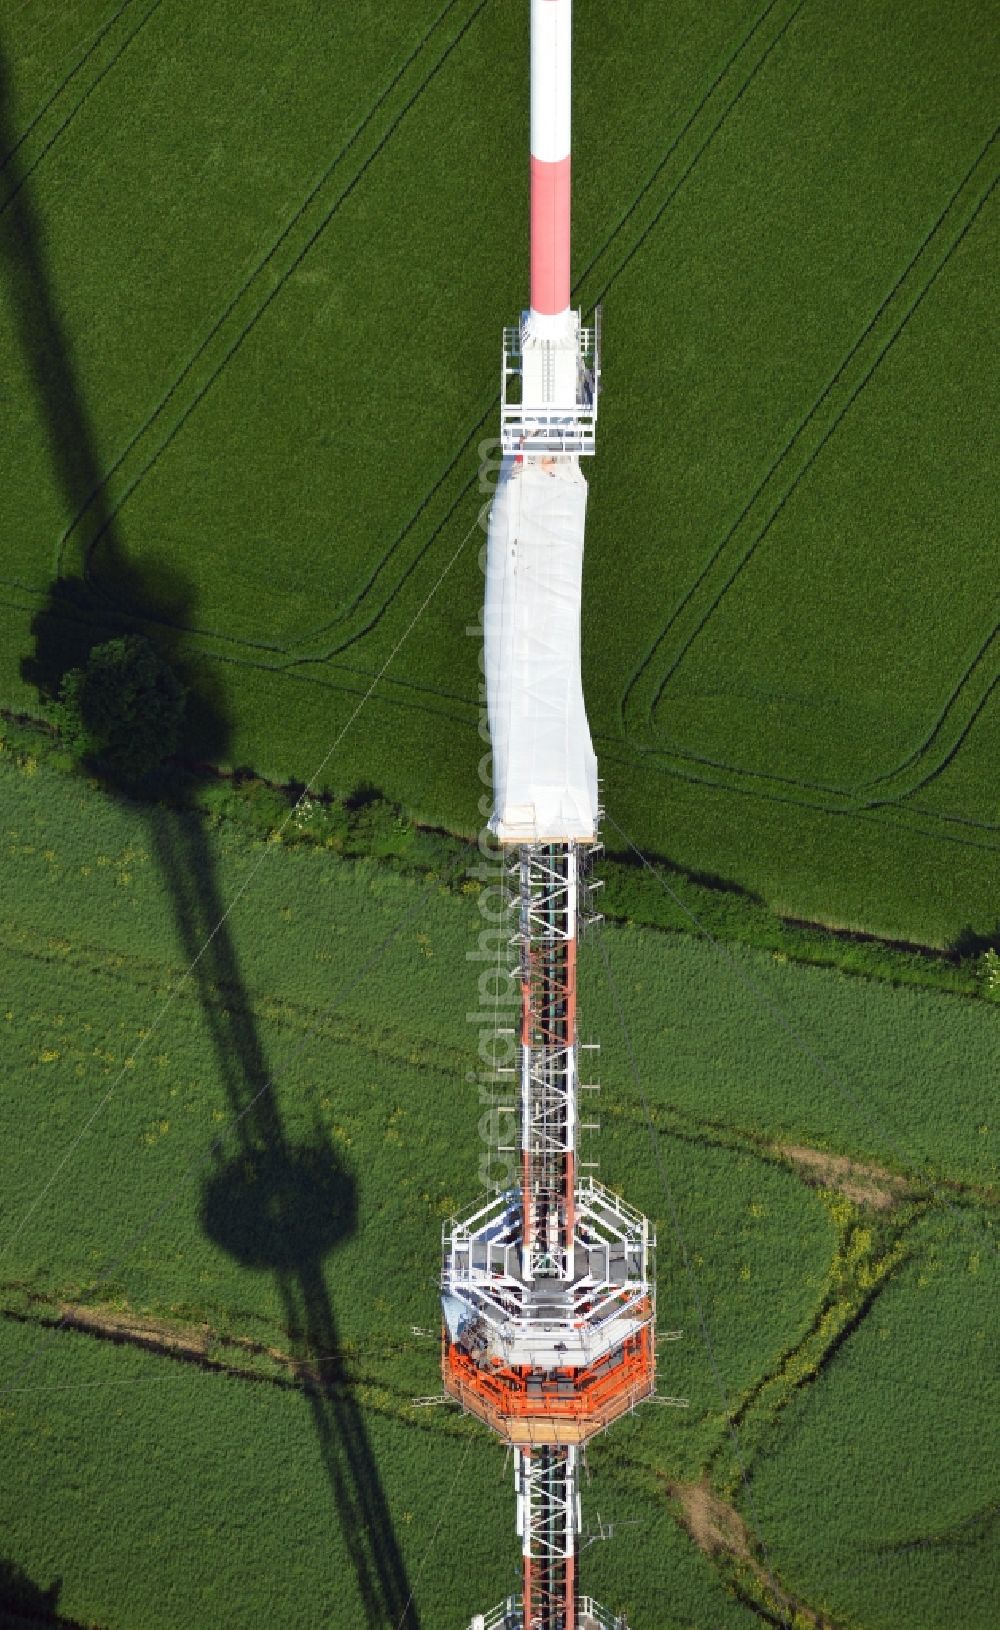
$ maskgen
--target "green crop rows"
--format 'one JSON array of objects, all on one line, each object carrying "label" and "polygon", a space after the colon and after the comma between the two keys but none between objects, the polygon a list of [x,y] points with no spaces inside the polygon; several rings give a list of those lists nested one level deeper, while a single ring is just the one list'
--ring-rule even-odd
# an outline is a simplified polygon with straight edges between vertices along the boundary
[{"label": "green crop rows", "polygon": [[754,1479],[754,1497],[762,1524],[787,1559],[790,1579],[812,1600],[821,1599],[835,1617],[875,1627],[918,1624],[930,1630],[989,1625],[995,1616],[995,1593],[978,1560],[996,1552],[1000,1461],[993,1423],[999,1406],[995,1251],[960,1227],[923,1224],[913,1242],[917,1254],[883,1293],[837,1364],[794,1401]]},{"label": "green crop rows", "polygon": [[[61,1578],[60,1611],[103,1626],[249,1623],[280,1597],[285,1622],[392,1625],[410,1588],[420,1624],[451,1624],[512,1585],[511,1559],[498,1541],[512,1512],[499,1449],[446,1412],[411,1407],[438,1388],[433,1330],[440,1223],[477,1192],[476,1006],[480,886],[458,871],[400,876],[307,841],[293,823],[280,841],[255,838],[243,825],[117,799],[44,762],[8,752],[0,757],[5,872],[13,886],[0,930],[6,1082],[0,1131],[2,1424],[8,1464],[0,1515],[10,1557],[40,1591]],[[996,1263],[988,1222],[998,1176],[979,1083],[996,1075],[1000,1014],[987,1002],[886,986],[702,945],[668,933],[607,927],[600,948],[584,946],[581,1007],[603,1046],[602,1130],[587,1155],[657,1223],[661,1327],[685,1332],[662,1350],[661,1390],[690,1399],[688,1410],[650,1409],[592,1450],[602,1519],[636,1524],[642,1547],[616,1542],[586,1550],[590,1586],[657,1630],[750,1626],[740,1600],[767,1604],[769,1581],[735,1553],[706,1554],[687,1537],[684,1496],[705,1477],[739,1510],[745,1495],[726,1426],[735,1417],[755,1488],[795,1445],[816,1375],[822,1413],[886,1411],[890,1377],[838,1379],[876,1316],[916,1278],[942,1334],[922,1350],[928,1383],[981,1411],[947,1346],[953,1282],[988,1297]],[[846,1606],[843,1623],[904,1628],[908,1587],[860,1551],[845,1597],[820,1540],[814,1554],[769,1494],[758,1518],[771,1568],[797,1604]],[[942,1500],[900,1494],[896,1519],[917,1534],[951,1528],[965,1484],[961,1462],[943,1448]],[[962,1538],[971,1602],[992,1567],[987,1523]],[[760,1007],[757,985],[835,1074],[839,1090]],[[236,904],[179,994],[170,992],[226,903]],[[91,1330],[52,1331],[65,1306],[127,1343],[112,1348]],[[866,1196],[845,1192],[823,1155],[850,1155]],[[820,1455],[795,1473],[832,1501]],[[934,1245],[929,1221],[952,1231],[951,1257]],[[616,1012],[618,1000],[637,1050],[638,1081]],[[433,1542],[441,1513],[460,1549]],[[642,1093],[648,1093],[660,1154],[653,1156]],[[968,1496],[988,1501],[990,1466]],[[322,1391],[302,1382],[320,1356]]]},{"label": "green crop rows", "polygon": [[[39,717],[63,670],[106,632],[144,627],[192,686],[188,758],[353,795],[311,825],[260,779],[230,788],[188,768],[203,814],[111,796],[11,729],[0,746],[0,1036],[0,1620],[138,1630],[287,1625],[446,1630],[516,1584],[512,1488],[497,1445],[448,1410],[412,1406],[436,1387],[436,1264],[442,1221],[476,1194],[481,1109],[473,1087],[479,894],[457,845],[370,801],[373,788],[421,822],[462,835],[478,827],[480,461],[496,432],[499,332],[526,297],[527,8],[488,0],[413,0],[326,7],[286,0],[82,0],[0,16],[0,254],[4,477],[0,485],[0,709]],[[998,31],[982,1],[728,0],[577,2],[574,255],[575,298],[604,308],[606,392],[591,491],[583,636],[586,690],[604,777],[610,924],[581,965],[582,1022],[604,1045],[600,1172],[657,1222],[661,1328],[661,1387],[689,1409],[650,1408],[593,1447],[587,1519],[630,1525],[584,1551],[587,1588],[650,1630],[814,1630],[992,1630],[997,1562],[996,1124],[1000,1015],[974,962],[925,957],[920,947],[981,952],[998,931],[997,624],[988,437],[1000,413],[988,336],[996,307]],[[633,838],[728,945],[690,938],[682,908],[627,859]],[[799,919],[910,943],[893,949],[812,938]]]},{"label": "green crop rows", "polygon": [[[582,0],[578,9],[575,282],[584,309],[604,301],[606,340],[605,456],[594,463],[584,633],[587,690],[613,813],[644,848],[751,888],[781,912],[934,945],[994,932],[999,876],[993,783],[997,663],[985,430],[998,416],[988,345],[996,254],[996,36],[981,0],[911,4],[904,25],[884,1],[632,5],[621,18]],[[341,9],[319,21],[308,5],[267,3],[247,31],[227,1],[145,0],[111,11],[91,1],[51,25],[24,5],[4,28],[1,203],[9,294],[0,339],[9,377],[1,702],[26,710],[86,630],[135,619],[164,639],[198,684],[200,752],[284,779],[311,774],[390,655],[360,731],[349,731],[321,773],[334,791],[368,780],[421,816],[466,832],[476,824],[476,660],[478,443],[495,432],[497,335],[525,296],[525,29],[521,8],[473,0]]]}]

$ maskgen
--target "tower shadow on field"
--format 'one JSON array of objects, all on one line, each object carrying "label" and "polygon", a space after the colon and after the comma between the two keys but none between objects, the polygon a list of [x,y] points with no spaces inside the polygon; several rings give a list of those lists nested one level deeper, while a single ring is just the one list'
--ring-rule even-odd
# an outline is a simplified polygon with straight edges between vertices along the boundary
[{"label": "tower shadow on field", "polygon": [[170,887],[185,955],[193,971],[235,1127],[236,1153],[218,1161],[203,1190],[201,1216],[205,1233],[243,1265],[273,1273],[296,1368],[309,1405],[325,1474],[351,1562],[368,1627],[418,1626],[405,1570],[364,1420],[344,1371],[338,1329],[324,1270],[324,1258],[356,1230],[356,1186],[321,1127],[315,1123],[309,1139],[293,1143],[284,1127],[252,1008],[246,993],[202,823],[192,817],[154,821],[156,854]]},{"label": "tower shadow on field", "polygon": [[[47,257],[44,230],[33,201],[11,113],[10,76],[0,36],[0,288],[12,318],[23,373],[35,397],[38,419],[61,504],[63,530],[61,539],[52,539],[60,565],[31,624],[33,648],[21,661],[21,675],[45,701],[54,700],[64,673],[83,664],[93,646],[118,634],[140,629],[152,636],[161,653],[184,673],[176,658],[177,637],[186,622],[191,597],[186,585],[171,565],[148,561],[141,568],[127,558],[104,476],[95,433],[79,382],[70,338],[56,296]],[[219,749],[210,728],[219,708],[201,705],[206,681],[202,674],[189,725],[205,758]],[[92,568],[97,543],[102,561],[99,576]]]},{"label": "tower shadow on field", "polygon": [[[208,1234],[243,1265],[273,1272],[298,1373],[309,1405],[328,1488],[353,1568],[367,1627],[419,1626],[365,1421],[344,1375],[337,1324],[324,1270],[325,1258],[356,1229],[356,1186],[318,1124],[306,1141],[294,1142],[283,1125],[202,822],[198,817],[149,802],[139,804],[172,904],[179,933],[233,1117],[237,1153],[219,1160],[202,1193],[201,1219]],[[33,648],[22,662],[22,674],[46,703],[56,697],[65,672],[84,663],[93,646],[122,633],[141,630],[189,687],[186,735],[202,759],[225,756],[231,728],[218,699],[210,693],[204,669],[188,672],[177,642],[193,599],[191,587],[176,569],[130,563],[106,494],[98,452],[46,261],[43,234],[34,210],[10,115],[9,80],[0,39],[0,156],[0,272],[62,499],[69,536],[82,516],[87,530],[74,545],[75,568],[57,574],[32,622]],[[117,785],[104,776],[108,796],[131,796],[142,789]],[[101,582],[93,574],[93,546],[100,541]]]}]

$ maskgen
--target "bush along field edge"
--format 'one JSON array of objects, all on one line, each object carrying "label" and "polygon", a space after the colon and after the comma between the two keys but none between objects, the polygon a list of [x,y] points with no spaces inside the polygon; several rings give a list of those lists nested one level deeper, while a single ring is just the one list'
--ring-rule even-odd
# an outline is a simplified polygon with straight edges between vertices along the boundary
[{"label": "bush along field edge", "polygon": [[[1000,930],[993,936],[969,935],[947,949],[884,940],[873,935],[803,922],[776,914],[763,900],[729,881],[680,868],[661,855],[648,855],[648,866],[624,845],[616,845],[611,830],[600,863],[603,914],[608,920],[670,933],[705,934],[721,942],[771,953],[777,962],[792,961],[891,984],[927,988],[1000,1003]],[[471,851],[473,834],[450,831],[385,798],[377,787],[365,782],[335,794],[311,792],[300,783],[275,784],[246,767],[228,771],[175,756],[136,787],[134,797],[200,813],[214,825],[227,820],[245,827],[249,836],[282,844],[322,846],[348,859],[374,859],[402,872],[424,875],[454,867],[463,849]],[[84,773],[57,727],[48,722],[0,710],[0,749],[30,775],[40,759],[70,775]],[[467,881],[455,884],[467,891],[478,886]]]}]

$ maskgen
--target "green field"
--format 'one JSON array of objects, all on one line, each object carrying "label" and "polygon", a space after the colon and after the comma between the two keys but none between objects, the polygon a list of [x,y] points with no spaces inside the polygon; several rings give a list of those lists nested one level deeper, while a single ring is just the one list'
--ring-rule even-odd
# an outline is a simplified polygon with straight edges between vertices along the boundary
[{"label": "green field", "polygon": [[[501,1454],[486,1434],[443,1411],[410,1407],[438,1389],[436,1341],[409,1334],[436,1325],[435,1266],[442,1220],[476,1196],[480,1106],[465,1074],[475,1067],[479,1030],[466,1019],[475,983],[480,888],[460,871],[402,875],[312,842],[293,826],[275,843],[238,824],[110,797],[83,778],[9,751],[0,756],[3,858],[12,887],[0,930],[6,1082],[0,1126],[0,1295],[5,1463],[0,1522],[9,1557],[41,1591],[61,1579],[60,1612],[98,1626],[244,1625],[280,1602],[283,1622],[394,1625],[412,1589],[412,1623],[448,1625],[512,1587],[513,1553],[498,1542],[513,1514]],[[998,1071],[1000,1010],[984,1001],[890,987],[742,952],[736,973],[728,953],[672,934],[609,926],[601,932],[612,984],[595,940],[584,948],[580,1002],[603,1046],[601,1128],[587,1156],[657,1222],[660,1326],[685,1332],[661,1354],[661,1390],[690,1399],[689,1410],[649,1409],[593,1448],[594,1502],[604,1520],[637,1523],[641,1554],[624,1537],[585,1552],[588,1586],[656,1630],[748,1629],[769,1587],[735,1555],[706,1556],[684,1528],[684,1492],[706,1475],[740,1506],[726,1422],[736,1418],[770,1569],[802,1606],[848,1602],[844,1625],[909,1626],[907,1584],[862,1558],[844,1597],[822,1543],[812,1553],[770,1490],[769,1473],[799,1442],[786,1419],[837,1432],[839,1399],[908,1430],[910,1399],[881,1372],[839,1381],[881,1313],[921,1273],[923,1306],[942,1334],[922,1350],[923,1386],[949,1390],[951,1415],[993,1404],[949,1340],[956,1294],[995,1294],[996,1128],[986,1124],[982,1084]],[[921,1486],[899,1496],[894,1520],[916,1535],[954,1526],[956,1503],[997,1497],[989,1463],[973,1488],[944,1438],[940,1504]],[[875,1187],[896,1186],[889,1209],[855,1200],[803,1157],[848,1154]],[[843,1093],[786,1040],[754,994],[757,982],[834,1069]],[[971,1602],[996,1563],[986,1523],[962,1539]],[[169,993],[229,900],[232,912],[179,995]],[[795,1472],[834,1500],[820,1451]],[[78,1328],[50,1333],[67,1305],[120,1345]],[[652,1156],[641,1090],[650,1096],[669,1192]],[[638,1052],[639,1085],[616,1016],[616,992]],[[314,1389],[294,1367],[325,1358]],[[823,1378],[816,1423],[808,1407],[813,1373]],[[458,1550],[435,1538],[440,1517]]]},{"label": "green field", "polygon": [[[606,341],[604,456],[593,463],[586,592],[585,679],[612,812],[643,848],[750,888],[783,913],[940,946],[995,931],[1000,873],[992,763],[998,722],[988,443],[999,405],[987,334],[995,301],[997,16],[983,0],[913,1],[903,19],[887,0],[633,4],[621,18],[583,0],[577,6],[576,293],[585,309],[603,301]],[[137,0],[114,11],[88,0],[54,21],[34,2],[17,7],[0,36],[6,288],[0,346],[8,364],[0,703],[30,711],[81,640],[125,617],[156,631],[198,683],[200,751],[284,779],[311,776],[376,674],[393,658],[364,714],[319,773],[334,791],[368,780],[421,816],[466,832],[476,826],[476,646],[465,634],[479,600],[477,444],[494,433],[498,331],[525,297],[525,20],[520,7],[476,1],[340,8],[321,20],[302,3],[259,6],[249,30],[230,1]]]},{"label": "green field", "polygon": [[[944,1630],[954,1625],[989,1625],[995,1616],[995,1591],[975,1561],[997,1542],[999,1454],[995,1433],[983,1429],[1000,1407],[995,1272],[961,1229],[923,1226],[918,1253],[884,1293],[838,1363],[794,1403],[753,1481],[759,1517],[788,1561],[789,1576],[813,1600],[821,1598],[835,1618],[880,1627],[906,1623]],[[904,1486],[905,1501],[886,1500],[886,1489]]]},{"label": "green field", "polygon": [[[485,1430],[413,1399],[437,1392],[437,1261],[443,1220],[476,1197],[482,1110],[472,1085],[481,895],[460,842],[479,827],[478,518],[496,431],[499,336],[527,296],[527,7],[493,0],[260,1],[23,0],[0,11],[0,833],[6,885],[0,910],[0,1622],[136,1630],[242,1630],[257,1624],[378,1630],[456,1630],[518,1583],[509,1467]],[[574,279],[581,306],[603,305],[606,389],[587,527],[584,678],[608,805],[607,926],[582,952],[581,1015],[604,1049],[599,1175],[656,1220],[661,1348],[659,1389],[690,1407],[650,1407],[593,1446],[584,1521],[629,1525],[583,1550],[584,1587],[650,1630],[993,1630],[997,1547],[997,1080],[1000,1012],[981,954],[1000,932],[995,497],[998,26],[986,0],[726,0],[605,6],[576,0]],[[192,689],[183,764],[134,801],[74,771],[44,719],[62,673],[112,631],[145,629]],[[722,942],[711,945],[628,847],[631,838]],[[289,819],[285,783],[312,779],[335,800]],[[809,923],[906,943],[889,947],[813,932]]]}]

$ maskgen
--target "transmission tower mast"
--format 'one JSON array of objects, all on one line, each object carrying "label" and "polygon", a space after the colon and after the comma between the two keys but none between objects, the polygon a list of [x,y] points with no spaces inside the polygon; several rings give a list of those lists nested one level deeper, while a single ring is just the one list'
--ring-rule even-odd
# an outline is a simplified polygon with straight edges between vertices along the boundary
[{"label": "transmission tower mast", "polygon": [[512,1446],[523,1577],[521,1592],[472,1621],[471,1630],[612,1630],[625,1625],[579,1591],[580,1467],[584,1444],[655,1391],[653,1236],[647,1220],[597,1181],[578,1159],[582,1083],[577,1016],[577,948],[581,926],[590,915],[589,866],[599,847],[598,778],[580,677],[580,603],[587,488],[578,457],[594,453],[600,367],[600,312],[589,329],[570,303],[571,0],[531,0],[531,304],[518,325],[503,332],[501,429],[504,462],[491,510],[486,574],[485,655],[494,781],[493,829],[505,860],[520,988],[520,1022],[508,1104],[513,1127],[511,1185],[443,1231],[443,1384],[450,1395]]}]

